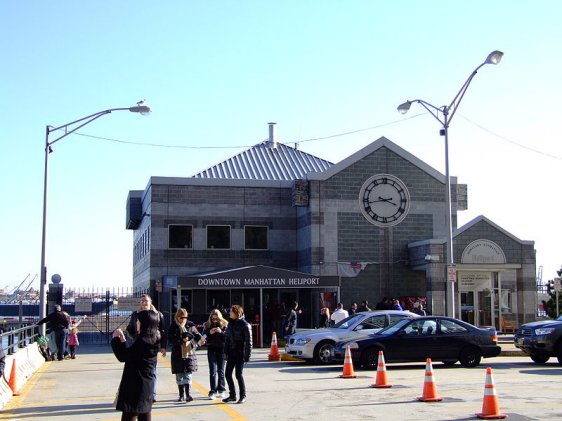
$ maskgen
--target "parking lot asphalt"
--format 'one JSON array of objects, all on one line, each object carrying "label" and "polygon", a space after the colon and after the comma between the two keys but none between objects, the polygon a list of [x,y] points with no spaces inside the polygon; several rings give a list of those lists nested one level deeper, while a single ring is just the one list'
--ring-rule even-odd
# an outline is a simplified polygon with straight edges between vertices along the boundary
[{"label": "parking lot asphalt", "polygon": [[[416,399],[423,394],[426,364],[387,364],[387,376],[392,388],[376,389],[369,387],[375,382],[376,371],[355,370],[356,378],[341,379],[342,365],[317,366],[295,361],[270,362],[267,357],[270,349],[256,349],[244,371],[248,390],[248,401],[243,405],[225,404],[207,399],[208,385],[208,370],[205,350],[199,351],[199,370],[194,376],[194,401],[188,404],[176,404],[177,390],[169,364],[169,356],[160,359],[158,367],[158,401],[153,408],[153,418],[164,420],[236,420],[240,421],[341,419],[346,420],[460,420],[476,419],[474,414],[482,410],[487,366],[491,367],[501,412],[508,415],[510,420],[531,420],[562,419],[562,381],[562,366],[553,359],[545,365],[537,365],[527,357],[514,356],[485,359],[478,368],[467,369],[460,366],[446,367],[438,361],[433,363],[435,386],[442,401],[433,403],[421,402]],[[65,420],[119,420],[121,414],[114,409],[113,400],[122,374],[122,364],[116,360],[108,346],[81,346],[76,360],[47,362],[0,414],[0,420],[24,420],[31,418]]]}]

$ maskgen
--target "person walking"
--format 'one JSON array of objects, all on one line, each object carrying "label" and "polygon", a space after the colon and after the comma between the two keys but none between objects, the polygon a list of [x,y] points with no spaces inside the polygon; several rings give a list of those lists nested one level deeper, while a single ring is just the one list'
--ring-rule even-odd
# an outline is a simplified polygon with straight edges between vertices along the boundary
[{"label": "person walking", "polygon": [[236,401],[236,391],[232,375],[234,369],[239,388],[239,397],[238,404],[243,404],[246,400],[246,391],[245,382],[243,376],[243,365],[250,360],[252,348],[252,333],[250,324],[244,319],[244,311],[242,307],[238,305],[233,305],[230,310],[230,321],[225,332],[225,351],[227,358],[225,373],[226,380],[229,388],[229,396],[221,401],[225,403]]},{"label": "person walking", "polygon": [[68,339],[68,345],[71,359],[75,359],[76,351],[77,346],[79,346],[78,333],[78,328],[74,327],[70,329],[70,331]]},{"label": "person walking", "polygon": [[116,401],[116,409],[122,411],[121,421],[131,421],[135,419],[139,421],[150,421],[153,401],[153,393],[155,380],[154,371],[160,344],[160,332],[158,328],[159,317],[157,312],[149,310],[138,311],[136,317],[136,330],[137,334],[131,346],[127,346],[125,335],[121,329],[114,330],[111,345],[114,353],[118,360],[125,363]]},{"label": "person walking", "polygon": [[412,311],[412,312],[421,316],[426,316],[427,314],[427,313],[424,308],[422,303],[420,302],[416,302]]},{"label": "person walking", "polygon": [[[147,294],[140,295],[139,308],[131,314],[130,320],[126,330],[129,336],[134,340],[138,334],[136,320],[137,322],[138,313],[142,311],[151,310],[158,314],[158,329],[160,333],[160,351],[162,356],[166,357],[167,339],[167,334],[164,325],[164,319],[162,313],[158,311],[152,303],[151,297]],[[156,381],[154,383],[153,402],[156,402]],[[154,366],[154,378],[156,379],[156,363]]]},{"label": "person walking", "polygon": [[205,342],[207,346],[207,357],[209,366],[210,388],[208,395],[209,399],[226,398],[225,375],[225,332],[229,323],[223,317],[221,313],[217,308],[210,312],[209,319],[203,324],[203,335],[206,336]]},{"label": "person walking", "polygon": [[[86,315],[81,319],[77,321],[73,321],[69,314],[66,312],[64,312],[65,316],[68,318],[69,322],[68,334],[65,338],[65,349],[63,353],[64,359],[74,359],[75,357],[76,346],[80,345],[79,344],[78,339],[77,333],[78,335],[78,327],[87,317]],[[76,335],[71,341],[71,336],[74,329],[76,330]],[[75,343],[74,350],[74,354],[73,354],[71,342]]]},{"label": "person walking", "polygon": [[364,312],[371,311],[371,310],[368,306],[368,301],[363,299],[361,307],[356,311],[359,312]]},{"label": "person walking", "polygon": [[336,310],[332,313],[331,318],[331,319],[334,323],[335,324],[339,323],[340,321],[348,317],[349,317],[349,313],[343,308],[343,304],[341,302],[337,304],[337,306]]},{"label": "person walking", "polygon": [[330,323],[331,321],[330,316],[330,312],[328,307],[324,307],[321,309],[321,313],[319,323],[319,328],[326,328],[330,327]]},{"label": "person walking", "polygon": [[294,301],[291,305],[286,317],[285,335],[285,339],[292,335],[296,332],[298,316],[297,309],[298,311],[298,302]]},{"label": "person walking", "polygon": [[69,324],[69,320],[64,313],[60,305],[55,305],[54,312],[51,313],[44,318],[38,321],[37,324],[38,325],[48,322],[55,337],[55,341],[57,349],[57,360],[61,361],[64,357],[65,344],[65,340],[68,330]]},{"label": "person walking", "polygon": [[353,302],[350,307],[349,311],[348,312],[349,315],[353,315],[357,313],[357,310],[358,306],[356,302]]},{"label": "person walking", "polygon": [[186,309],[180,308],[177,311],[168,331],[168,339],[172,347],[171,356],[171,371],[175,375],[179,393],[178,402],[181,402],[185,398],[185,402],[190,402],[194,400],[191,394],[192,374],[198,370],[197,361],[196,350],[200,343],[202,337],[193,323],[188,320],[188,313]]}]

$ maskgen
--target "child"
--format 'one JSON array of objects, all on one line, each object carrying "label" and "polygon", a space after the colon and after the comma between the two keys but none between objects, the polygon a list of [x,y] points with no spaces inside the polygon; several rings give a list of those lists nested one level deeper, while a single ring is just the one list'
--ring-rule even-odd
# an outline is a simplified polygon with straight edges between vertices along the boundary
[{"label": "child", "polygon": [[70,332],[68,340],[68,344],[70,349],[70,357],[71,359],[75,359],[76,347],[79,346],[78,335],[78,329],[75,327],[73,327]]}]

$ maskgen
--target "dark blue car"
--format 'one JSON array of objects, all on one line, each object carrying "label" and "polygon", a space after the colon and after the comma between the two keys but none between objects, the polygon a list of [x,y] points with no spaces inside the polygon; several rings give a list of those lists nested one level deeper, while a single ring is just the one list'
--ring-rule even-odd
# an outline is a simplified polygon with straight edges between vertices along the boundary
[{"label": "dark blue car", "polygon": [[480,328],[457,319],[441,316],[429,316],[413,319],[405,319],[372,335],[358,340],[338,342],[334,348],[334,360],[344,360],[346,346],[349,346],[354,365],[373,369],[377,367],[379,351],[383,350],[385,362],[422,362],[429,358],[433,361],[441,361],[448,365],[452,365],[459,361],[463,367],[474,367],[480,364],[481,358],[497,357],[501,351],[501,347],[497,345],[497,333],[495,328]]}]

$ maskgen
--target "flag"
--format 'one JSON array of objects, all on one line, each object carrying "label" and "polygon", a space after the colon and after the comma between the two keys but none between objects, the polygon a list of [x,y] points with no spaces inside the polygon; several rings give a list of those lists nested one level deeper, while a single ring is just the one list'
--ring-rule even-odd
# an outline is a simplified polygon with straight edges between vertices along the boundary
[{"label": "flag", "polygon": [[355,262],[338,262],[338,272],[339,276],[346,277],[355,277],[371,262],[359,262],[353,261]]}]

